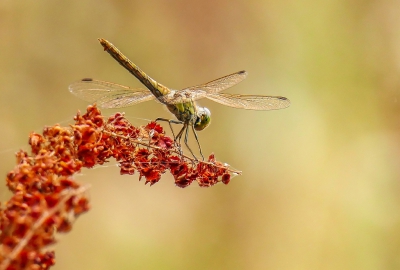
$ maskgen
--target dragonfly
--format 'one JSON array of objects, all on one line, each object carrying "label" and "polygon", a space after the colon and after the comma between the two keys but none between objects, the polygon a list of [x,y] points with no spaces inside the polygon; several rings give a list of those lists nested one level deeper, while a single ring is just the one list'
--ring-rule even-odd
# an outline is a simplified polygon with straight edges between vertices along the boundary
[{"label": "dragonfly", "polygon": [[[248,95],[222,93],[220,92],[231,87],[243,81],[247,76],[247,71],[240,71],[211,81],[206,83],[185,88],[181,90],[174,90],[165,86],[151,78],[136,65],[118,50],[118,48],[108,41],[100,37],[99,41],[105,50],[121,65],[139,80],[147,89],[133,88],[109,82],[87,78],[80,80],[69,85],[69,91],[73,94],[82,99],[89,102],[95,103],[102,108],[118,108],[130,106],[152,100],[157,100],[166,106],[171,113],[178,119],[176,120],[161,118],[157,118],[156,121],[167,121],[173,134],[175,143],[180,147],[183,134],[185,144],[195,159],[198,160],[188,144],[188,137],[189,127],[193,132],[198,145],[200,154],[204,158],[196,131],[204,130],[210,124],[211,118],[211,113],[209,109],[197,105],[196,101],[200,99],[205,98],[230,107],[251,110],[260,110],[264,111],[281,109],[289,107],[291,101],[285,97],[280,96]],[[171,123],[183,125],[178,134],[175,136]]]}]

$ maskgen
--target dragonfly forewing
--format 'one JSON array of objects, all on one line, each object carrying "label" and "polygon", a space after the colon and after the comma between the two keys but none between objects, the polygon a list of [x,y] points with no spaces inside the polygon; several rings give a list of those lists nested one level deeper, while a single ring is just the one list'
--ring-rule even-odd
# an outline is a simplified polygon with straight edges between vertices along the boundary
[{"label": "dragonfly forewing", "polygon": [[234,73],[214,80],[204,84],[193,86],[184,89],[182,90],[195,91],[193,92],[200,91],[204,91],[208,93],[217,93],[227,89],[239,83],[244,80],[247,76],[247,72],[245,71],[240,71],[235,73]]}]

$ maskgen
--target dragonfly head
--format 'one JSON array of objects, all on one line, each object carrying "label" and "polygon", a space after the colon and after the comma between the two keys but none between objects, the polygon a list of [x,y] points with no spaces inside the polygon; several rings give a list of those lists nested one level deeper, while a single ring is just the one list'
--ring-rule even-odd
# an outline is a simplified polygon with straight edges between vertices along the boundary
[{"label": "dragonfly head", "polygon": [[197,113],[197,117],[194,123],[194,126],[195,130],[200,131],[206,128],[209,124],[211,120],[211,113],[207,108],[203,107],[199,107]]}]

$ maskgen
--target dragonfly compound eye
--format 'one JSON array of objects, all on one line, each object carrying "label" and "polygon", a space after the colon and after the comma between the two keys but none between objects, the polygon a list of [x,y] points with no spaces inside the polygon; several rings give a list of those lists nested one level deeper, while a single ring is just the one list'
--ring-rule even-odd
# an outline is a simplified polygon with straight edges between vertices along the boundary
[{"label": "dragonfly compound eye", "polygon": [[199,108],[198,113],[198,115],[194,125],[195,130],[200,131],[206,128],[209,124],[211,120],[211,115],[210,111],[206,108]]}]

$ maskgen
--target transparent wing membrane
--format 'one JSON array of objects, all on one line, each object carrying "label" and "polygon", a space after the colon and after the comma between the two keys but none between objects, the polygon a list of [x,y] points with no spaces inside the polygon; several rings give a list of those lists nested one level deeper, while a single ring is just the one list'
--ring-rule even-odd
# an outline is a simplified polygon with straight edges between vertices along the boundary
[{"label": "transparent wing membrane", "polygon": [[197,90],[204,91],[208,93],[217,93],[227,89],[239,83],[244,80],[247,76],[247,72],[245,71],[240,71],[235,73],[234,73],[217,79],[201,85],[198,85],[190,87],[183,89],[183,91],[186,90],[192,91],[196,92]]},{"label": "transparent wing membrane", "polygon": [[145,89],[135,89],[125,86],[109,82],[90,79],[84,79],[71,84],[69,87],[70,92],[82,99],[94,103],[103,108],[117,108],[129,106],[137,104],[146,101],[155,99],[155,97],[149,90]]}]

